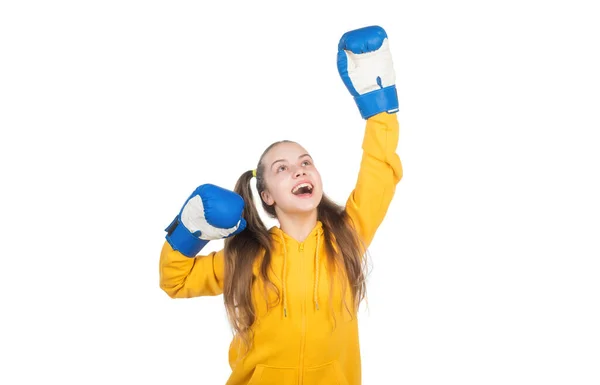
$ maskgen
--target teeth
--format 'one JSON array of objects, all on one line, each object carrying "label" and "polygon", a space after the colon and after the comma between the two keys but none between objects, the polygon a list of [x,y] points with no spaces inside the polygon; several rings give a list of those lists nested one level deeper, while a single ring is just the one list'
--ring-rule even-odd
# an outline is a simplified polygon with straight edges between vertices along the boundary
[{"label": "teeth", "polygon": [[307,183],[302,183],[298,185],[293,188],[292,193],[293,193],[297,192],[300,188],[305,187],[309,188],[312,192],[313,186],[311,184]]}]

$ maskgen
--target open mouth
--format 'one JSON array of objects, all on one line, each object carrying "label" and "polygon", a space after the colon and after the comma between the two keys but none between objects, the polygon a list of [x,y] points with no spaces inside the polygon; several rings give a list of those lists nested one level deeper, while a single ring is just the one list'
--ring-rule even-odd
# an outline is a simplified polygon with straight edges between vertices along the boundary
[{"label": "open mouth", "polygon": [[300,183],[293,188],[292,191],[293,194],[300,197],[308,197],[312,196],[313,189],[313,185],[309,183]]}]

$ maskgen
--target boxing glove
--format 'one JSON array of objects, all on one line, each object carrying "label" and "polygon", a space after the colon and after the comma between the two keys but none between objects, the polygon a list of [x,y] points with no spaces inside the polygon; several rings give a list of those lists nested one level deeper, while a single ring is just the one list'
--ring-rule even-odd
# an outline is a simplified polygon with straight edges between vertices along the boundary
[{"label": "boxing glove", "polygon": [[185,202],[180,212],[165,230],[167,233],[166,238],[173,249],[177,250],[187,257],[195,257],[202,248],[211,240],[223,239],[238,234],[246,228],[246,222],[242,215],[244,207],[244,200],[239,194],[211,184],[205,184],[198,187]]},{"label": "boxing glove", "polygon": [[394,113],[398,111],[399,106],[395,82],[395,73],[387,35],[384,29],[378,26],[371,26],[347,32],[341,37],[338,47],[337,63],[338,71],[345,85],[354,98],[361,115],[365,119],[382,112]]}]

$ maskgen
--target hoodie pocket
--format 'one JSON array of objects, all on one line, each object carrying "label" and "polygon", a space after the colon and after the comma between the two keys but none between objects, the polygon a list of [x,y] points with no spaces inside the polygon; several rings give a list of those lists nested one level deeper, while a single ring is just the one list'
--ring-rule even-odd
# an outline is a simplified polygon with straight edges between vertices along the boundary
[{"label": "hoodie pocket", "polygon": [[326,364],[315,367],[305,369],[304,383],[312,385],[349,385],[338,362],[337,361],[333,361]]},{"label": "hoodie pocket", "polygon": [[248,385],[298,385],[298,370],[295,368],[289,368],[277,367],[259,364],[256,367]]}]

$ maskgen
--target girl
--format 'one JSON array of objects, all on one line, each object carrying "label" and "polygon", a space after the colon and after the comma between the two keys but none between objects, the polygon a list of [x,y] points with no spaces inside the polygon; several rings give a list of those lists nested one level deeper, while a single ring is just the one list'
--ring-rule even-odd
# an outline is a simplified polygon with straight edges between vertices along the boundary
[{"label": "girl", "polygon": [[[356,313],[365,293],[365,253],[386,213],[402,174],[400,159],[396,153],[399,127],[395,113],[398,108],[393,67],[385,30],[374,26],[348,32],[341,38],[338,54],[338,68],[345,85],[353,95],[362,116],[366,121],[362,160],[356,185],[345,205],[340,207],[324,194],[320,175],[309,153],[298,143],[287,141],[273,143],[263,153],[255,170],[242,173],[233,192],[211,185],[200,186],[188,199],[180,213],[167,229],[168,234],[160,258],[160,286],[170,297],[181,298],[223,294],[228,316],[234,331],[229,357],[232,373],[226,385],[287,384],[314,385],[321,384],[359,385],[361,381],[360,354]],[[279,222],[279,227],[266,228],[257,211],[251,188],[253,176],[263,209]],[[210,239],[224,239],[225,249],[205,255],[197,254]]]}]

